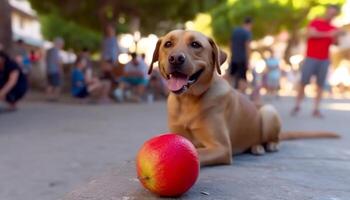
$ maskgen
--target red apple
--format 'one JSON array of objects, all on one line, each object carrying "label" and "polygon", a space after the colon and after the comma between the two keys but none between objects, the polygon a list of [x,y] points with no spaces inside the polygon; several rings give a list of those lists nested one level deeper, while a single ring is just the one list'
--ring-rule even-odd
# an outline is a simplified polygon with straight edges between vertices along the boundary
[{"label": "red apple", "polygon": [[138,178],[144,187],[152,192],[161,196],[165,196],[172,197],[179,196],[189,190],[195,182],[198,176],[200,167],[197,153],[195,148],[191,142],[185,138],[176,134],[170,134],[159,135],[145,142],[139,151],[137,156],[136,163]]}]

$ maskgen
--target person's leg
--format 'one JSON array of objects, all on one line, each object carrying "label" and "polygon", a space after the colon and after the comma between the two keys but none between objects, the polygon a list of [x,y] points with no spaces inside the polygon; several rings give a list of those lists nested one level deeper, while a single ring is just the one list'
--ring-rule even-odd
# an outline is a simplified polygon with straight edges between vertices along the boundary
[{"label": "person's leg", "polygon": [[110,97],[109,97],[111,90],[111,82],[109,81],[101,81],[102,87],[102,99],[104,99],[106,101],[110,101]]},{"label": "person's leg", "polygon": [[293,109],[291,114],[294,115],[295,115],[300,111],[301,103],[304,97],[305,84],[301,82],[302,83],[299,83],[297,90],[297,94],[294,108]]},{"label": "person's leg", "polygon": [[24,97],[27,91],[27,87],[25,86],[21,87],[16,87],[9,92],[6,96],[6,98],[5,100],[8,106],[8,110],[11,111],[13,111],[17,109],[17,105],[20,100]]},{"label": "person's leg", "polygon": [[52,98],[53,88],[51,85],[48,85],[46,88],[46,95],[47,99],[51,99]]},{"label": "person's leg", "polygon": [[86,90],[87,90],[87,95],[90,99],[91,101],[92,99],[92,102],[96,103],[102,100],[102,95],[103,97],[102,92],[103,88],[102,84],[97,84],[93,85],[89,85]]},{"label": "person's leg", "polygon": [[49,100],[56,101],[57,101],[59,97],[61,92],[61,87],[60,89],[61,83],[61,77],[59,73],[54,73],[56,74],[51,74],[50,77],[50,84],[52,89],[50,90],[52,90],[49,97]]},{"label": "person's leg", "polygon": [[58,87],[54,87],[53,90],[53,98],[54,100],[58,100],[59,97],[61,93],[61,89],[58,85]]},{"label": "person's leg", "polygon": [[247,68],[246,63],[239,63],[237,66],[237,71],[238,77],[237,82],[238,80],[238,89],[241,93],[245,94],[246,92],[246,90],[248,86],[246,74],[247,72]]},{"label": "person's leg", "polygon": [[138,78],[134,80],[136,81],[135,82],[136,96],[137,94],[136,100],[140,102],[141,100],[142,102],[142,97],[144,96],[146,89],[146,88],[148,84],[148,80],[144,78]]},{"label": "person's leg", "polygon": [[319,65],[318,66],[316,75],[317,79],[317,91],[314,104],[313,112],[313,116],[315,117],[322,118],[323,116],[320,112],[320,103],[322,98],[324,87],[329,66],[329,61],[327,60],[323,61],[319,61]]},{"label": "person's leg", "polygon": [[231,61],[230,67],[229,70],[229,76],[231,80],[230,81],[230,86],[231,84],[233,88],[238,90],[239,86],[239,78],[238,67],[238,63],[234,62]]},{"label": "person's leg", "polygon": [[100,81],[96,79],[95,79],[88,84],[88,88],[89,92],[94,91],[101,88],[101,81]]},{"label": "person's leg", "polygon": [[313,75],[315,66],[316,62],[315,60],[308,58],[306,58],[302,66],[301,73],[301,79],[297,89],[297,94],[296,98],[295,105],[291,113],[291,115],[295,115],[299,112],[301,105],[301,103],[304,97],[304,93],[305,87],[310,81],[312,75]]},{"label": "person's leg", "polygon": [[96,79],[96,80],[92,82],[89,84],[87,89],[89,94],[90,94],[93,99],[98,100],[104,103],[109,102],[110,102],[109,96],[110,88],[110,81],[104,80],[105,81],[100,81]]},{"label": "person's leg", "polygon": [[7,111],[13,111],[17,110],[17,102],[18,102],[20,98],[16,97],[16,94],[8,94],[6,97],[5,101],[7,105]]},{"label": "person's leg", "polygon": [[53,82],[52,78],[53,79],[51,75],[49,73],[47,76],[47,81],[46,94],[46,98],[49,100],[53,99],[52,98],[53,92],[53,88],[52,84],[53,86]]},{"label": "person's leg", "polygon": [[139,85],[137,85],[136,88],[137,91],[136,91],[139,98],[140,98],[144,95],[145,91],[145,85],[141,84]]},{"label": "person's leg", "polygon": [[319,118],[323,118],[323,116],[320,112],[319,108],[320,106],[320,102],[322,98],[323,91],[323,87],[322,87],[318,85],[317,84],[316,94],[315,98],[313,111],[312,114],[313,116]]},{"label": "person's leg", "polygon": [[277,99],[279,99],[279,87],[278,86],[273,89],[273,94],[272,95]]},{"label": "person's leg", "polygon": [[132,96],[132,91],[131,91],[133,87],[133,82],[132,78],[126,77],[121,77],[119,81],[118,88],[116,89],[117,91],[118,92],[114,91],[115,92],[113,93],[118,95],[116,97],[118,101],[124,101],[124,98],[125,96],[125,100],[131,100],[133,95]]}]

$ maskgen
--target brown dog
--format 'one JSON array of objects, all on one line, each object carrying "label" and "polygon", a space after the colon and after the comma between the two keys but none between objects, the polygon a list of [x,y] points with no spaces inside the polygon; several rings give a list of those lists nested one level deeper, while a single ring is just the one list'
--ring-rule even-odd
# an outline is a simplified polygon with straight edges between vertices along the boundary
[{"label": "brown dog", "polygon": [[[198,150],[200,162],[202,166],[207,165],[232,164],[232,155],[249,151],[257,155],[262,155],[266,151],[273,152],[278,150],[278,143],[280,138],[281,124],[277,111],[272,106],[268,105],[263,106],[258,110],[255,105],[242,95],[231,88],[227,81],[220,77],[220,66],[226,59],[226,54],[220,50],[213,40],[198,32],[193,31],[175,30],[160,38],[157,43],[149,73],[152,71],[153,64],[158,61],[160,73],[167,81],[168,87],[171,92],[168,98],[168,120],[170,131],[182,135],[191,141]],[[329,137],[336,136],[333,134],[323,133],[316,133],[310,136],[317,137],[322,136]],[[296,133],[286,137],[307,137],[302,133],[298,135]]]}]

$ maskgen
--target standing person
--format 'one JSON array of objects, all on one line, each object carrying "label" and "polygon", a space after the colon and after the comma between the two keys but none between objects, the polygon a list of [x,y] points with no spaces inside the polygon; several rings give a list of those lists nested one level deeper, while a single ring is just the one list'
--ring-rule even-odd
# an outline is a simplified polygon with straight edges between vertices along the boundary
[{"label": "standing person", "polygon": [[265,52],[266,72],[266,81],[267,93],[276,97],[277,99],[278,97],[278,91],[280,86],[279,83],[281,75],[280,67],[279,64],[279,60],[276,58],[272,49],[269,49],[269,50]]},{"label": "standing person", "polygon": [[339,13],[339,7],[335,5],[329,5],[323,18],[319,18],[312,20],[308,26],[307,33],[307,45],[306,58],[304,61],[301,71],[301,79],[297,94],[295,106],[290,114],[295,115],[299,112],[301,103],[304,96],[304,89],[307,84],[309,84],[310,80],[313,75],[316,76],[317,82],[317,93],[315,98],[313,110],[312,115],[317,118],[322,118],[323,116],[319,109],[326,78],[330,62],[329,59],[329,48],[332,43],[336,43],[337,37],[343,33],[330,23]]},{"label": "standing person", "polygon": [[8,105],[9,110],[15,110],[17,107],[17,103],[25,94],[27,90],[27,81],[25,76],[19,66],[15,61],[11,60],[7,54],[2,51],[0,51],[0,101],[5,101]]},{"label": "standing person", "polygon": [[103,75],[102,76],[103,79],[108,79],[113,80],[114,78],[112,70],[113,70],[113,66],[118,64],[118,56],[120,52],[119,46],[117,40],[114,26],[110,24],[106,26],[105,30],[105,34],[102,45],[102,64],[101,62],[102,71]]},{"label": "standing person", "polygon": [[249,65],[250,46],[250,42],[252,37],[251,31],[252,27],[252,19],[248,16],[244,21],[242,26],[234,29],[232,33],[231,40],[231,53],[232,53],[230,69],[230,74],[234,81],[234,87],[240,91],[244,94],[248,84],[247,83],[246,73]]},{"label": "standing person", "polygon": [[54,41],[54,46],[47,51],[46,56],[46,60],[47,74],[48,84],[47,89],[46,91],[48,100],[52,101],[56,101],[58,98],[60,94],[61,81],[63,73],[62,65],[62,61],[59,53],[62,48],[63,48],[64,44],[64,42],[62,38],[56,38]]}]

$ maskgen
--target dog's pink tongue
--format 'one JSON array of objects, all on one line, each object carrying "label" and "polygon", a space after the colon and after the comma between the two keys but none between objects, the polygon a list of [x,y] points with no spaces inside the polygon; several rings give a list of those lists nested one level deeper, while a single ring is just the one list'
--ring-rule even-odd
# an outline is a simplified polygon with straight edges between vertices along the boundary
[{"label": "dog's pink tongue", "polygon": [[187,84],[187,77],[185,76],[172,76],[168,81],[167,79],[167,83],[169,90],[173,91],[177,91],[181,89],[181,88]]}]

